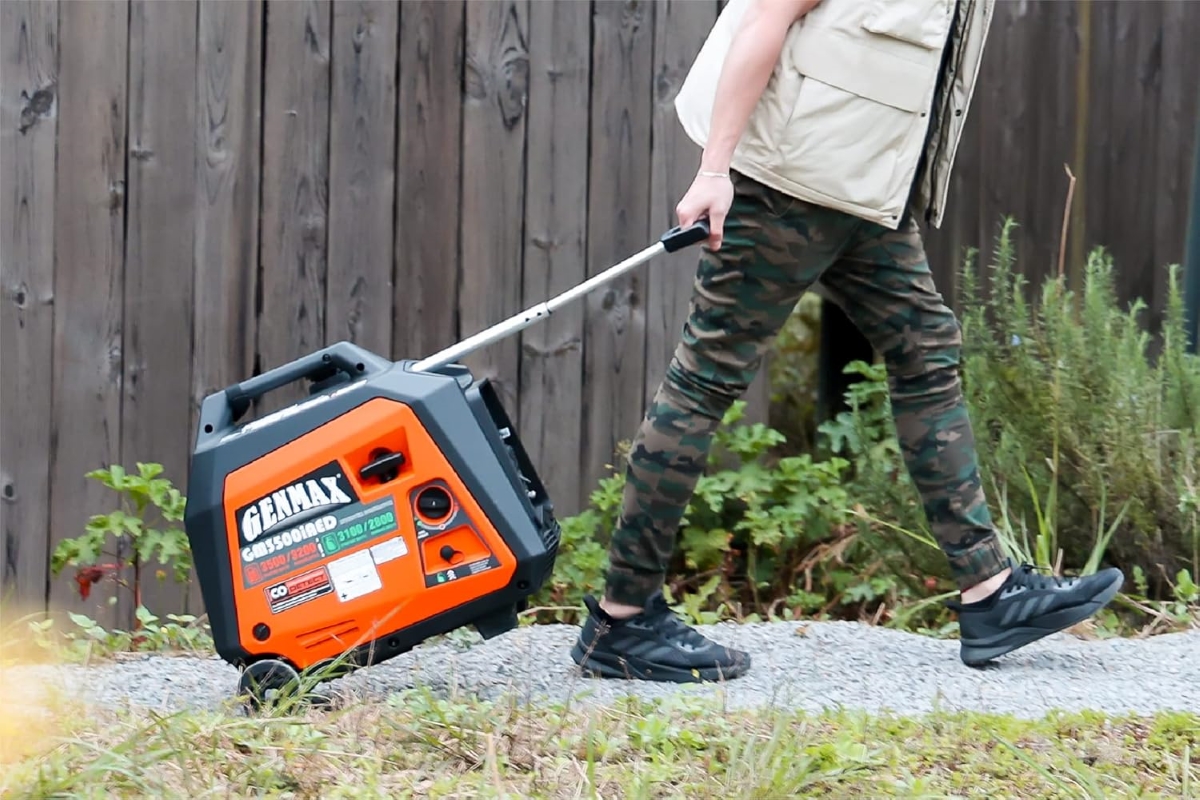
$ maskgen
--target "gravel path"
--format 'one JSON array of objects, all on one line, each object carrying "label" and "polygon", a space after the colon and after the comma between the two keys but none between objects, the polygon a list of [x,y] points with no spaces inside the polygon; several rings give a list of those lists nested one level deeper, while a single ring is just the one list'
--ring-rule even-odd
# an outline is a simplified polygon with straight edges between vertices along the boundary
[{"label": "gravel path", "polygon": [[[1083,641],[1063,633],[1046,639],[980,670],[966,668],[958,659],[958,643],[851,623],[768,623],[747,625],[702,626],[713,638],[750,650],[756,663],[749,675],[722,685],[669,685],[579,678],[568,653],[578,629],[567,626],[525,627],[485,643],[476,638],[428,644],[395,659],[351,675],[334,684],[339,692],[371,696],[421,685],[493,699],[511,692],[528,701],[608,703],[629,693],[648,698],[719,693],[730,706],[780,706],[814,711],[839,707],[910,714],[937,710],[979,710],[1037,718],[1052,710],[1094,709],[1114,713],[1175,709],[1200,713],[1200,629],[1137,640]],[[238,672],[216,658],[137,656],[118,662],[86,667],[23,667],[51,684],[80,691],[87,700],[107,705],[132,703],[172,710],[186,706],[218,707],[236,691]],[[23,680],[14,670],[7,679]]]}]

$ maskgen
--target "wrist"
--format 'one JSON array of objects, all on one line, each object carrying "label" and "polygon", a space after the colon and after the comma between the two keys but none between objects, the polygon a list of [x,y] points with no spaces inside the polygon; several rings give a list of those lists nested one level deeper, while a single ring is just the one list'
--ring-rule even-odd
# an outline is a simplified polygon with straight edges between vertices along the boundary
[{"label": "wrist", "polygon": [[715,175],[728,175],[731,163],[731,155],[718,151],[705,151],[702,155],[699,167],[700,174]]}]

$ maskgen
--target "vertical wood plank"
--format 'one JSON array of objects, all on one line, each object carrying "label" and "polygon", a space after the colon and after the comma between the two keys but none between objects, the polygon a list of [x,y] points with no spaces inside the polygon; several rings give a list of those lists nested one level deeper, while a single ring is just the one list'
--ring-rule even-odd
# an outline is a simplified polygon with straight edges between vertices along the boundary
[{"label": "vertical wood plank", "polygon": [[[650,235],[658,234],[677,224],[675,207],[695,177],[701,152],[679,125],[674,106],[674,99],[719,13],[718,3],[698,3],[693,0],[666,0],[657,6],[654,24],[653,107],[652,127]],[[680,253],[664,256],[647,271],[646,322],[646,347],[643,395],[647,403],[651,401],[664,376],[676,348],[688,313],[698,255],[698,249],[692,248]],[[769,363],[771,356],[768,352],[755,378],[741,399],[747,402],[746,422],[767,421],[769,407]]]},{"label": "vertical wood plank", "polygon": [[[987,133],[993,124],[991,108],[987,103],[987,93],[984,89],[983,80],[987,75],[989,51],[993,61],[1003,60],[1003,52],[997,54],[998,44],[994,39],[982,61],[974,101],[980,116],[977,120],[977,134],[973,144],[978,166],[963,194],[970,194],[975,214],[963,222],[963,230],[970,244],[978,250],[975,267],[977,273],[976,286],[981,288],[986,287],[989,281],[986,272],[986,266],[991,255],[990,220],[986,218],[984,209],[986,204],[984,174],[990,153],[987,148],[988,140]],[[993,18],[992,29],[996,31],[996,23]]]},{"label": "vertical wood plank", "polygon": [[400,8],[398,4],[356,1],[335,3],[333,7],[332,82],[330,149],[329,263],[327,285],[326,341],[332,342],[346,339],[387,357],[392,342],[392,263],[395,174],[395,121],[397,38]]},{"label": "vertical wood plank", "polygon": [[255,349],[255,300],[257,280],[262,77],[262,3],[199,3],[196,91],[196,226],[194,250],[194,340],[192,388],[193,434],[200,405],[207,395],[252,375]]},{"label": "vertical wood plank", "polygon": [[[255,301],[257,282],[262,70],[262,3],[257,0],[239,3],[200,3],[197,52],[195,141],[196,153],[192,377],[189,452],[194,441],[200,405],[206,396],[253,374],[255,343]],[[187,601],[188,613],[203,613],[203,602],[194,580]]]},{"label": "vertical wood plank", "polygon": [[[1023,208],[1018,207],[1025,191],[1026,172],[1013,161],[1022,152],[1023,132],[1033,124],[1029,116],[1029,99],[1020,78],[1025,74],[1029,51],[1023,39],[1026,33],[1025,22],[1029,3],[1012,2],[996,4],[988,47],[991,51],[977,85],[975,102],[990,112],[986,124],[981,126],[980,213],[979,243],[989,258],[1000,232],[1004,216],[1013,215],[1021,224]],[[1016,231],[1018,265],[1025,266],[1024,226]],[[1029,163],[1025,154],[1019,166]]]},{"label": "vertical wood plank", "polygon": [[1123,188],[1111,182],[1114,143],[1113,116],[1114,44],[1116,37],[1116,12],[1119,4],[1089,2],[1089,24],[1087,53],[1089,57],[1086,114],[1079,122],[1086,126],[1086,151],[1081,160],[1085,173],[1076,188],[1076,196],[1084,200],[1080,229],[1079,254],[1081,266],[1089,252],[1098,244],[1111,246],[1111,217]]},{"label": "vertical wood plank", "polygon": [[[595,3],[593,13],[593,50],[588,245],[588,272],[593,275],[651,244],[650,215],[651,138],[653,107],[653,43],[654,5],[633,0]],[[634,436],[644,410],[647,267],[643,266],[594,291],[586,300],[584,409],[585,423],[581,471],[585,487],[592,486],[609,472],[606,465],[614,463],[617,444]],[[657,270],[664,266],[658,260],[651,266]]]},{"label": "vertical wood plank", "polygon": [[[124,369],[122,413],[122,461],[133,472],[138,461],[161,463],[165,476],[185,491],[190,438],[192,288],[195,224],[195,114],[197,3],[186,0],[169,3],[135,0],[130,7],[129,58],[129,145],[124,323]],[[143,604],[157,614],[183,611],[187,585],[174,582],[172,566],[152,561],[142,576]],[[128,625],[134,620],[130,597],[124,596],[117,612]]]},{"label": "vertical wood plank", "polygon": [[[520,311],[523,238],[525,139],[529,69],[528,42],[528,3],[523,0],[467,4],[466,12],[466,39],[463,114],[463,154],[461,231],[462,283],[459,288],[459,335],[465,338]],[[463,358],[477,377],[491,379],[507,409],[518,409],[519,341],[514,335]]]},{"label": "vertical wood plank", "polygon": [[[1055,74],[1070,74],[1069,45],[1057,35],[1070,15],[1072,3],[1020,3],[1011,35],[1014,44],[1020,42],[1018,53],[1020,67],[1016,70],[1005,69],[994,79],[1010,84],[1005,102],[1014,102],[1013,92],[1019,94],[1023,114],[1021,126],[1013,128],[1013,149],[1004,150],[1005,169],[1009,176],[1000,214],[1013,214],[1017,221],[1018,263],[1037,287],[1043,278],[1055,272],[1067,182],[1063,167],[1071,153],[1069,139],[1057,137],[1058,111],[1070,105],[1070,97],[1059,97],[1060,84]],[[1043,59],[1046,53],[1055,53],[1053,66]],[[1073,90],[1072,84],[1066,84],[1067,91]]]},{"label": "vertical wood plank", "polygon": [[462,154],[461,143],[462,102],[461,91],[465,3],[460,0],[415,0],[400,4],[400,42],[397,113],[396,198],[392,359],[421,358],[454,343],[457,337],[457,298],[460,272],[459,239]]},{"label": "vertical wood plank", "polygon": [[1093,5],[1090,1],[1078,5],[1072,31],[1076,42],[1074,57],[1072,134],[1072,171],[1077,180],[1069,217],[1070,231],[1067,243],[1066,270],[1070,285],[1079,285],[1085,257],[1087,230],[1086,226],[1088,175],[1088,126],[1091,110],[1092,29]]},{"label": "vertical wood plank", "polygon": [[[50,547],[83,533],[89,516],[116,508],[117,495],[84,474],[121,463],[122,326],[126,135],[126,91],[128,4],[123,1],[97,3],[64,3],[59,6],[60,44],[59,114],[55,208],[55,301],[50,499]],[[51,581],[49,598],[52,609],[84,612],[103,624],[112,624],[116,619],[105,598],[114,595],[111,582],[95,587],[87,601],[81,600],[69,568]]]},{"label": "vertical wood plank", "polygon": [[[1114,45],[1101,51],[1110,69],[1112,158],[1106,170],[1111,179],[1107,202],[1118,206],[1117,213],[1110,213],[1104,244],[1111,249],[1116,268],[1116,288],[1123,297],[1142,299],[1152,305],[1157,266],[1153,261],[1154,248],[1146,246],[1144,238],[1154,230],[1157,202],[1161,188],[1154,184],[1161,84],[1163,72],[1161,26],[1164,3],[1116,3],[1116,39]],[[1155,331],[1161,321],[1159,311],[1151,306],[1142,321]]]},{"label": "vertical wood plank", "polygon": [[0,561],[0,604],[15,603],[19,613],[42,611],[45,605],[48,555],[52,368],[53,348],[54,251],[57,101],[58,7],[56,3],[25,0],[0,3],[0,173],[5,177],[0,192],[0,247],[5,265],[0,283],[0,339],[6,372],[19,378],[0,382]]},{"label": "vertical wood plank", "polygon": [[769,422],[771,401],[771,384],[769,379],[771,367],[772,351],[768,350],[764,357],[756,375],[742,397],[746,404],[745,413],[742,424],[760,422],[765,423]]},{"label": "vertical wood plank", "polygon": [[949,305],[959,309],[959,280],[968,248],[979,247],[982,251],[990,243],[979,241],[977,236],[980,219],[979,187],[981,166],[980,153],[980,130],[986,124],[987,109],[973,104],[963,128],[956,156],[947,197],[947,209],[940,228],[925,225],[925,240],[927,255],[937,288]]},{"label": "vertical wood plank", "polygon": [[[678,222],[674,209],[691,184],[697,172],[701,150],[681,129],[674,108],[674,100],[717,15],[716,3],[698,3],[685,0],[669,0],[658,7],[654,24],[654,103],[652,125],[650,234],[664,232]],[[662,256],[650,266],[647,277],[645,378],[644,401],[649,402],[663,379],[680,337],[688,313],[699,248],[689,248],[678,253]]]},{"label": "vertical wood plank", "polygon": [[[1031,34],[1038,53],[1056,53],[1054,64],[1030,65],[1028,85],[1035,98],[1035,116],[1034,141],[1030,149],[1042,156],[1033,180],[1031,196],[1045,201],[1034,226],[1029,228],[1038,245],[1025,256],[1045,265],[1045,274],[1057,274],[1064,214],[1070,182],[1063,165],[1069,166],[1072,174],[1078,176],[1087,166],[1077,161],[1075,135],[1078,110],[1076,94],[1076,78],[1082,57],[1079,4],[1055,3],[1035,3]],[[1072,266],[1064,259],[1063,270],[1069,280]]]},{"label": "vertical wood plank", "polygon": [[[316,350],[325,344],[325,296],[326,292],[330,82],[330,0],[290,0],[269,3],[266,26],[266,56],[264,74],[262,223],[260,228],[261,300],[258,329],[258,366],[265,372]],[[261,415],[305,398],[306,386],[300,381],[266,396],[257,405]]]},{"label": "vertical wood plank", "polygon": [[[588,92],[590,69],[590,4],[534,2],[530,8],[530,66],[527,189],[524,254],[523,306],[530,306],[562,292],[586,279],[587,176],[588,160]],[[520,410],[518,426],[523,443],[533,459],[560,516],[573,514],[586,505],[588,488],[580,485],[578,448],[573,445],[581,435],[583,306],[575,302],[522,333]]]},{"label": "vertical wood plank", "polygon": [[1155,121],[1156,145],[1154,179],[1155,202],[1152,263],[1156,278],[1153,305],[1160,313],[1165,310],[1169,283],[1168,264],[1183,264],[1189,209],[1189,194],[1195,147],[1197,106],[1200,96],[1195,80],[1188,77],[1200,74],[1200,50],[1188,44],[1200,40],[1200,15],[1188,0],[1173,0],[1162,4],[1161,36],[1162,80],[1159,110]]}]

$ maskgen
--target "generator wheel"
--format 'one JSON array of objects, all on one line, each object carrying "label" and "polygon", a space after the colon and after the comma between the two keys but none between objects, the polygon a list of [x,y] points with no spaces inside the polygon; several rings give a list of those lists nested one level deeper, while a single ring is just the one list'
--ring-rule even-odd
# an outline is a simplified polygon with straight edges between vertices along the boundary
[{"label": "generator wheel", "polygon": [[275,659],[265,659],[252,663],[243,670],[239,683],[239,696],[245,698],[248,705],[252,710],[257,710],[266,705],[272,705],[282,696],[291,695],[298,691],[300,684],[300,677],[297,671],[286,662]]}]

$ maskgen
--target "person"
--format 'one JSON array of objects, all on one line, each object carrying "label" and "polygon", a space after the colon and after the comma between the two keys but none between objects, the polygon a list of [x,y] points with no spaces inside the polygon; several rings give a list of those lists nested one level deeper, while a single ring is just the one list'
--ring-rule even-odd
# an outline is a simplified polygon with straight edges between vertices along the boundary
[{"label": "person", "polygon": [[726,411],[752,382],[764,354],[803,293],[816,285],[851,318],[886,363],[896,429],[906,467],[922,499],[924,511],[961,592],[950,604],[959,618],[962,662],[977,666],[1084,620],[1109,603],[1125,579],[1115,568],[1071,580],[1040,573],[1006,555],[990,517],[958,374],[962,328],[934,286],[916,219],[940,226],[954,157],[977,76],[994,0],[729,0],[705,40],[674,101],[681,126],[702,149],[697,175],[675,209],[681,226],[707,217],[711,234],[701,249],[690,307],[676,350],[629,450],[621,513],[611,541],[603,598],[585,597],[588,613],[570,655],[588,676],[679,682],[735,679],[751,667],[750,655],[707,639],[673,613],[661,593],[679,524],[706,463],[713,433]]}]

